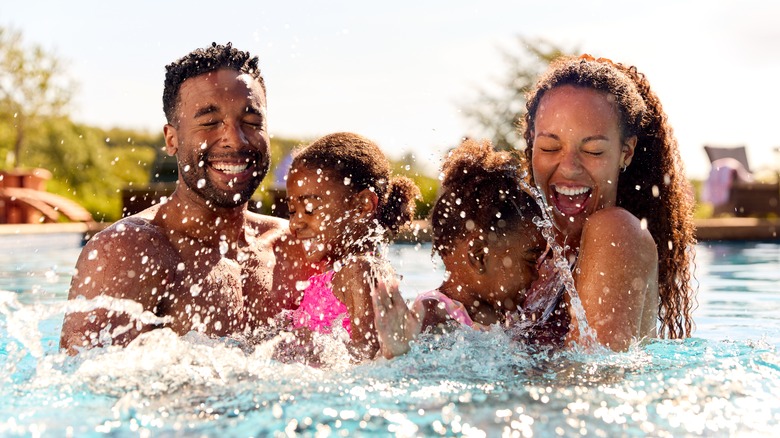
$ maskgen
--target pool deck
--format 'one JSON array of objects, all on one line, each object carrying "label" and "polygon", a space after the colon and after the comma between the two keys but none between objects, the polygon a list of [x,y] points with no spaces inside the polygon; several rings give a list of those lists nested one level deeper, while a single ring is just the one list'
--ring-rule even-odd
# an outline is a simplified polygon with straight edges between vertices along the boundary
[{"label": "pool deck", "polygon": [[[696,220],[696,233],[698,241],[762,240],[780,240],[780,218],[767,219],[753,218],[737,218],[729,217],[724,218],[700,219]],[[107,227],[110,223],[57,223],[55,224],[0,224],[0,236],[7,235],[14,235],[60,233],[83,233],[86,240],[94,234]],[[397,240],[404,242],[425,242],[430,240],[430,233],[427,221],[420,220],[414,222],[413,227],[417,232],[408,230],[400,233]]]}]

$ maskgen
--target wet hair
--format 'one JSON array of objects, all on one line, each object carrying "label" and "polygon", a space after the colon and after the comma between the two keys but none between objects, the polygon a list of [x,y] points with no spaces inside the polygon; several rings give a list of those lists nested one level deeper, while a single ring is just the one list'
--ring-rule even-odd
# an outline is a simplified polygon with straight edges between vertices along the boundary
[{"label": "wet hair", "polygon": [[377,220],[389,233],[389,237],[397,233],[400,228],[412,221],[416,207],[415,199],[420,197],[420,190],[411,179],[404,176],[391,176],[390,163],[377,145],[368,139],[356,134],[343,132],[324,136],[298,152],[293,159],[291,168],[303,166],[311,170],[321,169],[323,173],[336,177],[340,180],[349,179],[349,185],[356,193],[366,189],[373,191],[378,196]]},{"label": "wet hair", "polygon": [[493,232],[500,237],[522,225],[536,227],[531,221],[536,216],[541,217],[541,209],[531,195],[522,189],[521,185],[524,179],[520,159],[514,153],[506,151],[496,152],[488,140],[478,141],[467,139],[451,152],[442,166],[442,182],[438,198],[432,209],[431,220],[433,239],[433,250],[443,256],[452,254],[456,242],[474,230],[485,234]]},{"label": "wet hair", "polygon": [[524,165],[530,170],[532,161],[534,124],[539,105],[546,92],[556,87],[568,85],[601,91],[613,97],[623,138],[636,135],[637,141],[631,163],[618,177],[617,205],[646,221],[658,249],[659,271],[659,318],[661,322],[661,335],[671,338],[681,338],[690,336],[693,326],[691,314],[695,299],[692,283],[691,264],[695,239],[693,219],[693,197],[686,179],[677,143],[660,102],[645,76],[632,66],[626,66],[603,58],[595,59],[587,54],[577,58],[561,58],[553,62],[550,67],[527,97],[523,134],[526,144]]},{"label": "wet hair", "polygon": [[259,59],[246,52],[233,48],[230,42],[224,45],[220,45],[214,42],[210,47],[196,49],[178,60],[166,66],[166,72],[163,95],[163,109],[168,123],[173,124],[177,121],[176,112],[179,102],[179,91],[181,86],[187,79],[225,68],[248,74],[259,82],[265,93],[265,84],[259,68]]}]

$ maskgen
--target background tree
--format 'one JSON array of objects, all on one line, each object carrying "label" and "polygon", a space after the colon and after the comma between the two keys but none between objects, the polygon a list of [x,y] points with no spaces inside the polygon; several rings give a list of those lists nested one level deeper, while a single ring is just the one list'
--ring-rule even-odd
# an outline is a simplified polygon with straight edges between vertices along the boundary
[{"label": "background tree", "polygon": [[491,89],[483,88],[477,89],[478,95],[474,101],[463,105],[463,112],[466,117],[474,122],[481,131],[480,135],[490,138],[495,148],[501,150],[524,149],[524,142],[518,130],[520,121],[525,114],[526,92],[535,85],[539,75],[543,73],[551,61],[570,52],[565,51],[552,43],[541,39],[530,39],[519,36],[516,41],[517,46],[511,49],[500,49],[508,69],[504,75]]},{"label": "background tree", "polygon": [[[70,101],[74,87],[73,83],[66,77],[63,62],[53,54],[36,45],[25,47],[20,31],[0,27],[0,117],[6,125],[5,135],[13,137],[11,149],[6,151],[6,165],[17,167],[21,164],[24,148],[30,128],[41,121],[41,117],[55,117],[61,115]],[[9,133],[8,126],[13,128]]]}]

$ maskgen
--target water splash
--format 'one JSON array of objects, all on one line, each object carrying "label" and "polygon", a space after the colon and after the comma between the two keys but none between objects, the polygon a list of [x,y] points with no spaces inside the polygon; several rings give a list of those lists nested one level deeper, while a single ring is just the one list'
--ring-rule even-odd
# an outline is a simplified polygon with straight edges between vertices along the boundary
[{"label": "water splash", "polygon": [[540,208],[543,218],[534,218],[534,223],[540,230],[543,236],[552,250],[553,260],[556,272],[560,275],[564,288],[570,299],[570,306],[574,313],[577,320],[579,331],[579,344],[586,348],[593,348],[598,345],[596,334],[587,322],[587,318],[576,288],[569,263],[564,253],[565,249],[556,241],[550,214],[551,207],[547,205],[546,199],[539,189],[525,182],[524,176],[521,180],[521,187],[533,196]]}]

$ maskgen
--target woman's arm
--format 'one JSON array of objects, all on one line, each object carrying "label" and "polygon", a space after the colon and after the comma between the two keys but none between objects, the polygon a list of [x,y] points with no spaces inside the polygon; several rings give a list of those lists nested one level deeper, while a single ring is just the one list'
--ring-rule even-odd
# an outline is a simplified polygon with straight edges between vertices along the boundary
[{"label": "woman's arm", "polygon": [[[576,286],[588,324],[595,332],[597,341],[614,350],[626,350],[633,340],[644,337],[655,337],[658,308],[658,257],[655,243],[647,228],[642,226],[640,220],[624,209],[615,207],[603,209],[591,215],[583,229],[578,259],[573,274]],[[578,341],[580,336],[579,323],[572,308],[572,322],[569,333],[569,341]]]}]

